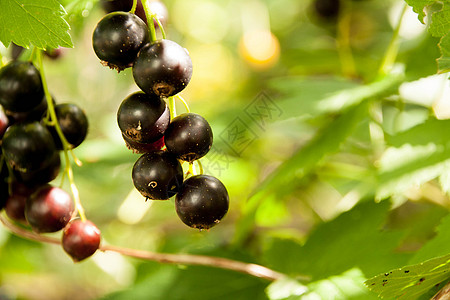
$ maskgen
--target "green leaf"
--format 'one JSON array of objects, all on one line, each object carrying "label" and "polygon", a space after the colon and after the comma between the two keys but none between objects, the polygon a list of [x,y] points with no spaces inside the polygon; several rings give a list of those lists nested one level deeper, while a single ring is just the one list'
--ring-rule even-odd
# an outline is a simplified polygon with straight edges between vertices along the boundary
[{"label": "green leaf", "polygon": [[369,277],[386,269],[401,265],[406,262],[408,255],[395,254],[395,250],[403,236],[403,232],[384,232],[379,229],[383,224],[390,207],[389,200],[377,204],[372,201],[368,201],[359,204],[350,211],[342,214],[332,221],[322,224],[312,232],[306,243],[302,245],[295,241],[286,239],[276,239],[267,247],[266,260],[272,268],[294,276],[301,274],[311,276],[313,280],[317,280],[340,274],[352,268],[358,268]]},{"label": "green leaf", "polygon": [[278,280],[270,284],[266,289],[266,293],[270,300],[289,300],[298,299],[298,297],[302,295],[308,291],[307,287],[296,280],[292,278],[287,277]]},{"label": "green leaf", "polygon": [[450,214],[442,220],[440,225],[437,228],[437,235],[427,243],[418,251],[417,251],[413,257],[410,261],[410,263],[417,263],[425,260],[444,255],[448,254],[450,251],[448,246],[450,243]]},{"label": "green leaf", "polygon": [[445,145],[449,142],[448,133],[450,130],[450,120],[440,120],[433,118],[431,118],[426,121],[403,132],[399,133],[395,135],[386,135],[386,140],[389,145],[396,147],[400,147],[406,144],[415,145],[413,146],[420,145],[424,146],[432,143],[438,145]]},{"label": "green leaf", "polygon": [[435,258],[418,264],[407,266],[378,275],[366,281],[365,283],[369,289],[376,293],[383,298],[397,297],[400,299],[405,299],[412,300],[416,299],[421,295],[425,293],[430,289],[450,277],[450,255],[446,255],[441,257]]},{"label": "green leaf", "polygon": [[367,99],[379,97],[387,96],[395,92],[404,79],[404,74],[401,72],[393,72],[381,80],[365,85],[358,85],[353,81],[348,81],[341,79],[310,79],[294,77],[282,78],[273,79],[270,83],[271,86],[285,95],[279,103],[283,111],[281,118],[285,119],[294,117],[315,116],[320,114],[341,112],[350,107],[358,104]]},{"label": "green leaf", "polygon": [[434,11],[431,16],[431,22],[428,30],[433,36],[437,37],[441,37],[445,35],[449,32],[450,28],[450,1],[448,0],[441,1],[435,0],[405,0],[408,5],[412,6],[414,12],[418,13],[418,17],[421,22],[424,23],[425,9],[429,6],[436,4],[442,6],[438,11]]},{"label": "green leaf", "polygon": [[316,135],[316,137],[303,147],[298,150],[295,154],[284,162],[265,180],[258,186],[255,192],[266,191],[281,189],[288,185],[294,180],[298,180],[306,175],[315,167],[320,164],[323,159],[328,155],[334,153],[339,150],[340,145],[351,135],[356,127],[362,119],[367,116],[367,102],[364,102],[348,111],[337,118]]},{"label": "green leaf", "polygon": [[405,2],[409,5],[413,7],[413,11],[417,13],[418,13],[418,17],[421,22],[424,23],[424,20],[423,20],[425,16],[424,8],[438,1],[434,0],[405,0]]},{"label": "green leaf", "polygon": [[298,299],[303,300],[324,299],[343,300],[358,300],[362,299],[367,300],[375,300],[379,298],[364,287],[363,281],[366,279],[360,270],[356,269],[352,269],[337,276],[333,276],[326,279],[311,283],[307,287],[309,288],[310,292],[298,298]]},{"label": "green leaf", "polygon": [[443,73],[450,72],[450,34],[448,34],[441,38],[441,39],[438,45],[439,45],[440,50],[442,55],[437,59],[438,65],[438,73],[442,74]]},{"label": "green leaf", "polygon": [[64,7],[55,0],[0,0],[0,40],[6,47],[12,42],[18,45],[27,48],[31,45],[41,49],[64,47],[73,47],[72,41],[68,31],[70,29],[68,23],[62,18],[65,14]]}]

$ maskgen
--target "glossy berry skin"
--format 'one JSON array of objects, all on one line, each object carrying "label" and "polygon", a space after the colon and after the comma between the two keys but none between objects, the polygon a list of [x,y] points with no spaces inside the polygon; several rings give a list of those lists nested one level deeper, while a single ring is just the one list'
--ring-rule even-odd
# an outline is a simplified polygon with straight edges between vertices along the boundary
[{"label": "glossy berry skin", "polygon": [[145,153],[154,152],[160,150],[164,147],[165,143],[164,142],[164,137],[162,137],[154,142],[146,143],[142,143],[134,141],[130,139],[122,133],[122,136],[128,149],[132,150],[134,154],[135,153],[141,154]]},{"label": "glossy berry skin", "polygon": [[9,121],[7,116],[2,106],[0,104],[0,140],[1,140],[5,132],[9,125]]},{"label": "glossy berry skin", "polygon": [[10,123],[11,125],[13,124],[27,122],[36,121],[40,121],[45,114],[47,110],[48,106],[47,103],[46,98],[44,95],[41,101],[37,106],[30,110],[25,112],[17,112],[7,111],[7,115]]},{"label": "glossy berry skin", "polygon": [[[8,170],[6,164],[0,161],[0,211],[5,207],[7,200],[9,196],[8,187],[8,177],[9,175]],[[0,149],[0,156],[1,154],[1,147]]]},{"label": "glossy berry skin", "polygon": [[139,92],[132,94],[122,101],[117,114],[117,119],[119,127],[123,134],[130,140],[141,143],[148,143],[156,141],[162,137],[170,121],[170,115],[169,110],[165,102],[159,97],[153,94],[148,95],[142,92]]},{"label": "glossy berry skin", "polygon": [[93,35],[93,47],[96,55],[110,67],[115,68],[119,71],[128,67],[132,66],[133,62],[142,46],[149,42],[149,33],[145,22],[135,15],[127,12],[114,12],[105,16],[100,20],[95,29]]},{"label": "glossy berry skin", "polygon": [[175,42],[168,40],[158,40],[153,43],[145,45],[140,51],[133,67],[133,76],[136,83],[145,93],[149,94],[153,93],[161,97],[167,97],[175,95],[184,89],[190,81],[192,74],[192,61],[187,51]]},{"label": "glossy berry skin", "polygon": [[0,103],[6,111],[19,112],[23,112],[28,111],[40,104],[44,94],[40,74],[31,62],[13,61],[0,69]]},{"label": "glossy berry skin", "polygon": [[5,211],[9,218],[18,222],[26,223],[25,212],[25,208],[26,202],[28,197],[33,193],[34,189],[28,187],[27,185],[14,181],[12,184],[12,191],[6,202]]},{"label": "glossy berry skin", "polygon": [[91,256],[96,252],[99,247],[101,239],[101,233],[95,224],[88,220],[84,221],[77,219],[68,223],[66,227],[64,228],[62,238],[62,245],[65,252],[76,262],[81,261]]},{"label": "glossy berry skin", "polygon": [[74,205],[72,199],[69,194],[60,188],[49,185],[45,185],[32,194],[27,200],[25,208],[25,215],[28,222],[34,231],[41,233],[50,232],[56,232],[64,228],[70,220],[74,211]]},{"label": "glossy berry skin", "polygon": [[45,167],[47,161],[49,161],[54,155],[56,151],[55,145],[52,136],[46,127],[38,122],[33,122],[29,123],[21,123],[10,126],[3,136],[2,145],[3,153],[9,166],[14,170],[17,170],[21,172],[33,172]]},{"label": "glossy berry skin", "polygon": [[[73,149],[81,144],[85,139],[87,135],[88,131],[88,121],[87,117],[85,113],[78,105],[69,103],[63,103],[55,106],[55,112],[61,129],[66,139]],[[63,150],[63,146],[54,126],[48,126],[48,128],[53,137],[57,150]]]},{"label": "glossy berry skin", "polygon": [[175,195],[182,184],[183,180],[183,171],[181,165],[177,159],[169,153],[162,151],[158,151],[144,154],[135,162],[132,172],[132,177],[134,185],[139,192],[145,197],[154,200],[165,200]]},{"label": "glossy berry skin", "polygon": [[180,219],[188,226],[199,229],[208,229],[219,223],[222,218],[226,215],[229,207],[229,197],[226,189],[222,182],[213,176],[205,175],[196,175],[187,179],[183,184],[175,199],[175,208]]},{"label": "glossy berry skin", "polygon": [[[100,3],[103,9],[107,12],[120,11],[124,11],[126,12],[131,10],[133,4],[133,0],[100,0]],[[164,27],[166,23],[168,18],[168,11],[166,6],[160,1],[149,1],[148,5],[151,12],[157,15],[157,17]],[[147,21],[141,0],[138,0],[137,3],[135,14],[139,17],[145,22],[147,23]],[[157,22],[154,22],[154,27],[158,28]]]},{"label": "glossy berry skin", "polygon": [[200,115],[193,113],[186,113],[175,117],[169,125],[165,133],[165,142],[167,150],[172,153],[180,159],[186,161],[191,162],[202,157],[208,153],[213,143],[213,135],[212,130],[208,122]]},{"label": "glossy berry skin", "polygon": [[44,166],[36,171],[24,171],[14,170],[13,173],[17,181],[25,184],[30,187],[34,187],[46,184],[53,180],[58,176],[60,171],[61,165],[60,153],[57,150],[49,160],[44,162]]}]

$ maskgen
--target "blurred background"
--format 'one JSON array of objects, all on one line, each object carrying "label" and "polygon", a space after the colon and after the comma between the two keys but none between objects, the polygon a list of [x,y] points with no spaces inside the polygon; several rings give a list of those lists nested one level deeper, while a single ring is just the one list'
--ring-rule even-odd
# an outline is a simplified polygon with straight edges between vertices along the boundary
[{"label": "blurred background", "polygon": [[[214,147],[201,161],[206,173],[217,177],[225,183],[230,196],[230,210],[219,225],[204,233],[187,227],[177,217],[173,201],[147,201],[133,188],[131,169],[138,156],[126,148],[116,121],[117,110],[123,98],[139,89],[134,83],[130,69],[118,73],[101,65],[92,48],[92,30],[105,13],[98,2],[61,0],[67,11],[74,45],[74,49],[63,49],[60,59],[44,61],[50,90],[58,103],[73,102],[84,108],[90,123],[88,139],[73,152],[84,164],[80,167],[74,166],[74,175],[87,216],[102,230],[103,243],[150,251],[205,254],[271,265],[270,255],[283,256],[282,252],[267,252],[274,237],[303,243],[317,225],[331,220],[349,209],[366,196],[379,193],[371,182],[374,163],[382,157],[369,126],[370,118],[365,119],[344,145],[339,146],[324,163],[310,155],[306,166],[282,165],[287,177],[269,186],[259,185],[275,170],[311,140],[323,127],[340,114],[340,101],[330,96],[359,87],[367,86],[377,78],[378,69],[399,18],[404,1],[344,0],[340,1],[292,0],[189,0],[164,0],[168,13],[165,28],[167,37],[188,49],[193,62],[193,78],[182,94],[192,111],[206,117],[214,131]],[[17,237],[0,226],[0,299],[251,299],[266,299],[265,289],[269,282],[230,272],[199,267],[169,266],[129,258],[113,253],[97,253],[85,262],[74,264],[59,246],[33,242]],[[398,95],[389,98],[390,94],[379,96],[384,117],[381,126],[384,132],[393,134],[424,121],[430,114],[442,119],[447,118],[448,87],[443,77],[436,76],[437,39],[431,37],[409,7],[401,27],[398,63],[410,86],[402,86]],[[433,183],[428,183],[428,192],[433,194],[433,200],[414,205],[413,211],[429,211],[433,218],[423,235],[402,243],[406,253],[417,249],[448,210],[449,204],[446,194]],[[398,193],[396,203],[399,208],[407,199],[424,198],[420,188],[415,194],[408,188]],[[177,103],[178,114],[184,111],[183,104]],[[2,47],[1,52],[8,56],[10,49]],[[426,76],[428,81],[415,82]]]}]

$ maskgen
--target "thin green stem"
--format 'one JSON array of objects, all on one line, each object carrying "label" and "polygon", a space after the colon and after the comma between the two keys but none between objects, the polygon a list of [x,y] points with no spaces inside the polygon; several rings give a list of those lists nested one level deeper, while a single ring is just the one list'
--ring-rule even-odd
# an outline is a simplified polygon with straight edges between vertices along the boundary
[{"label": "thin green stem", "polygon": [[4,66],[5,65],[3,61],[3,56],[0,50],[0,68]]},{"label": "thin green stem", "polygon": [[178,93],[176,96],[183,104],[185,108],[188,113],[190,112],[190,109],[187,103],[183,97],[181,97]]},{"label": "thin green stem", "polygon": [[134,14],[137,6],[137,0],[133,0],[133,4],[131,9],[130,12],[130,13]]},{"label": "thin green stem", "polygon": [[201,160],[196,160],[199,170],[199,173],[200,175],[204,173],[204,170],[201,162],[199,161]]},{"label": "thin green stem", "polygon": [[155,19],[158,25],[161,32],[162,38],[165,39],[166,39],[166,34],[163,26],[158,17],[156,15]]},{"label": "thin green stem", "polygon": [[154,24],[153,19],[155,15],[150,9],[149,7],[148,0],[144,0],[140,1],[142,2],[145,14],[147,19],[147,23],[150,31],[151,39],[153,42],[157,40],[155,27]]},{"label": "thin green stem", "polygon": [[399,33],[403,19],[408,7],[409,6],[405,3],[400,15],[397,25],[394,29],[393,34],[378,71],[378,75],[381,76],[388,74],[395,62],[398,53],[399,45],[398,41]]},{"label": "thin green stem", "polygon": [[175,103],[174,98],[173,96],[172,96],[168,98],[168,102],[170,114],[171,121],[172,120],[177,116]]},{"label": "thin green stem", "polygon": [[69,156],[69,152],[71,147],[64,135],[58,122],[52,98],[49,91],[45,74],[42,59],[42,51],[38,51],[36,57],[38,61],[40,73],[44,91],[48,107],[48,112],[50,116],[50,120],[54,127],[60,139],[63,146],[63,150],[65,158],[65,172],[67,175],[74,200],[74,202],[80,217],[83,220],[87,220],[79,197],[79,193],[77,188],[74,182],[73,173]]}]

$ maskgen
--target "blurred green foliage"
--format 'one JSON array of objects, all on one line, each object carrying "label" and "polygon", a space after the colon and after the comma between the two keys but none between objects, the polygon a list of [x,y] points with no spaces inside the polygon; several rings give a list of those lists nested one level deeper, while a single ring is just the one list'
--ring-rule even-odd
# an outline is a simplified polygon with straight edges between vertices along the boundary
[{"label": "blurred green foliage", "polygon": [[[167,0],[169,19],[166,28],[167,37],[187,48],[193,60],[194,72],[192,81],[182,94],[193,112],[203,115],[210,123],[214,133],[214,147],[202,161],[205,172],[221,179],[230,193],[230,210],[222,222],[208,232],[199,232],[185,226],[176,216],[173,201],[146,201],[132,186],[131,169],[138,156],[126,149],[116,122],[117,109],[123,99],[137,89],[129,69],[118,73],[102,66],[93,52],[91,42],[93,29],[104,13],[96,0],[60,0],[66,11],[74,48],[64,48],[61,59],[44,61],[50,90],[58,103],[75,102],[85,109],[90,122],[89,138],[74,152],[83,163],[81,167],[74,166],[74,175],[87,216],[102,230],[103,243],[150,251],[212,255],[265,265],[290,276],[275,283],[216,268],[165,265],[128,258],[110,253],[98,253],[85,262],[74,264],[59,246],[31,242],[10,234],[4,227],[0,227],[0,299],[376,299],[377,295],[365,287],[364,281],[379,273],[447,254],[450,199],[450,157],[448,137],[450,112],[450,87],[447,74],[438,75],[438,57],[440,70],[446,70],[448,53],[439,51],[439,39],[432,36],[409,7],[398,34],[398,55],[388,74],[381,74],[379,70],[405,1],[342,0],[338,18],[323,18],[314,11],[314,0],[225,0]],[[8,61],[11,48],[0,46],[3,61]],[[433,293],[427,287],[416,289],[421,293]],[[184,112],[183,104],[177,103],[178,112]],[[440,42],[448,44],[448,35]]]}]

